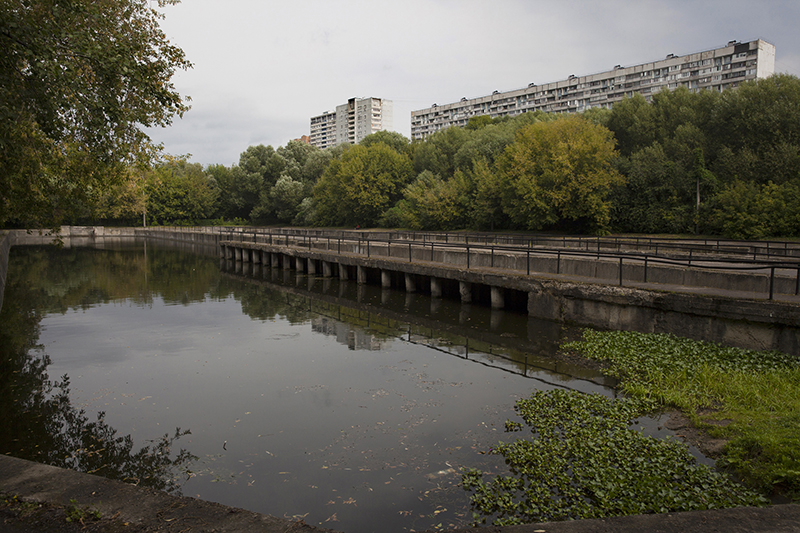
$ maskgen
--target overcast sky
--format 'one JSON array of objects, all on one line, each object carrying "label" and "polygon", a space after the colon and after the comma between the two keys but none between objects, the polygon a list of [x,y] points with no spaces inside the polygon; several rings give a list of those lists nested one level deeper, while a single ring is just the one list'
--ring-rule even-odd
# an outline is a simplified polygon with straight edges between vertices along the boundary
[{"label": "overcast sky", "polygon": [[610,70],[616,65],[628,66],[662,59],[668,54],[682,55],[723,46],[730,40],[747,41],[761,38],[777,46],[775,71],[800,75],[800,1],[796,0],[490,0],[301,0],[185,0],[179,5],[166,7],[162,27],[172,42],[182,48],[195,68],[177,74],[173,82],[180,93],[192,97],[191,110],[169,128],[150,130],[151,137],[173,155],[191,154],[191,161],[206,164],[220,163],[230,167],[248,146],[262,144],[277,147],[310,132],[310,117],[329,111],[352,97],[378,97],[394,101],[394,130],[410,137],[410,111],[431,106],[523,87],[532,82],[540,84]]}]

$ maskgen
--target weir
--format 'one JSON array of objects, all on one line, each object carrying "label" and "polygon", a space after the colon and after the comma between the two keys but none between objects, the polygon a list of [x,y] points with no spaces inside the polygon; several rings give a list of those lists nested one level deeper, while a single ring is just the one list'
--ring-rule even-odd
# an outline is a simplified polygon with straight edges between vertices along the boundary
[{"label": "weir", "polygon": [[[643,282],[621,285],[573,280],[520,269],[489,267],[497,263],[519,261],[521,257],[510,254],[505,259],[495,251],[457,249],[435,250],[431,247],[382,243],[337,243],[332,250],[327,242],[295,241],[288,238],[276,239],[277,243],[219,241],[221,258],[267,265],[262,258],[271,257],[271,265],[303,272],[307,265],[308,273],[348,280],[426,294],[434,298],[456,298],[463,302],[525,312],[531,317],[599,328],[671,333],[686,337],[750,349],[776,349],[800,356],[800,306],[793,302],[737,297],[730,292],[712,288],[698,289]],[[365,247],[370,247],[368,256]]]}]

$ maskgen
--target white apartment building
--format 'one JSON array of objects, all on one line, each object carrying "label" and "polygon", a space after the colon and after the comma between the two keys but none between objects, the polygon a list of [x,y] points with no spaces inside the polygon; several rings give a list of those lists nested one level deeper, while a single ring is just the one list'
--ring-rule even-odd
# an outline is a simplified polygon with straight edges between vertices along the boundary
[{"label": "white apartment building", "polygon": [[708,89],[720,91],[736,87],[741,81],[767,77],[774,73],[775,46],[760,39],[743,43],[732,41],[720,48],[682,56],[669,55],[663,60],[628,67],[616,66],[613,70],[581,77],[571,76],[565,80],[542,85],[530,84],[526,88],[504,92],[495,91],[490,95],[472,99],[462,98],[459,102],[443,105],[434,104],[429,108],[411,112],[411,140],[423,139],[436,132],[451,126],[465,126],[471,117],[485,115],[496,117],[519,114],[536,110],[551,113],[573,113],[596,107],[610,108],[614,103],[639,92],[649,101],[659,91],[684,86],[693,91]]},{"label": "white apartment building", "polygon": [[344,104],[337,106],[335,112],[326,112],[318,116],[312,117],[310,123],[310,144],[323,149],[345,143],[354,144],[360,142],[366,136],[379,131],[391,129],[393,124],[393,106],[392,101],[378,98],[351,98]]}]

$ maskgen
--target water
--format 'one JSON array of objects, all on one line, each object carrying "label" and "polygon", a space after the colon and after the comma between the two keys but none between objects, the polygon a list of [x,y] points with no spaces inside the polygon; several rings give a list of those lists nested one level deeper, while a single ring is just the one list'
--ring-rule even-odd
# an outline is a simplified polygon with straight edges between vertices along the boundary
[{"label": "water", "polygon": [[[609,382],[594,372],[556,362],[549,357],[568,331],[558,324],[531,320],[526,316],[285,271],[235,263],[146,243],[132,243],[115,249],[22,247],[12,249],[3,313],[2,413],[8,421],[1,452],[126,478],[143,479],[157,471],[154,486],[168,489],[179,485],[183,494],[352,533],[466,526],[471,519],[467,495],[459,485],[461,466],[504,472],[501,458],[483,453],[505,437],[502,423],[513,414],[514,401],[535,391],[563,387],[613,396]],[[178,428],[192,432],[168,442],[173,457],[183,448],[193,458],[166,466],[153,448],[163,435],[173,436]],[[94,451],[102,447],[123,450],[112,459]],[[67,375],[69,383],[58,389],[47,385]],[[150,454],[136,454],[137,449],[150,443]]]}]

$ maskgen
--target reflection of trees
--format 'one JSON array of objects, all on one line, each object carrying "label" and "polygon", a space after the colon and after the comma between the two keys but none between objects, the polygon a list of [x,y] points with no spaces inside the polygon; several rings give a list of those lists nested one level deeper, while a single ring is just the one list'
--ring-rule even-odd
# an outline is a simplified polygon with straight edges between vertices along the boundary
[{"label": "reflection of trees", "polygon": [[304,304],[304,298],[273,290],[268,287],[256,284],[244,283],[237,279],[222,277],[215,292],[219,295],[231,295],[242,304],[242,312],[254,319],[261,320],[267,320],[279,317],[286,320],[292,324],[299,324],[308,322],[317,315]]},{"label": "reflection of trees", "polygon": [[[134,452],[131,435],[122,436],[104,421],[104,413],[99,413],[94,422],[83,412],[70,404],[68,375],[52,382],[46,372],[51,359],[38,343],[41,319],[47,310],[64,311],[107,301],[135,285],[132,299],[146,304],[152,297],[142,285],[143,281],[129,280],[142,272],[143,262],[133,254],[107,253],[105,259],[95,257],[91,250],[59,250],[29,249],[15,255],[10,262],[3,306],[0,314],[0,414],[4,426],[0,436],[0,453],[173,492],[180,488],[176,475],[181,468],[185,468],[195,457],[182,448],[173,455],[172,447],[179,438],[188,432],[177,429],[173,435],[168,434]],[[62,268],[49,253],[64,256],[60,259],[77,263],[76,268]]]}]

